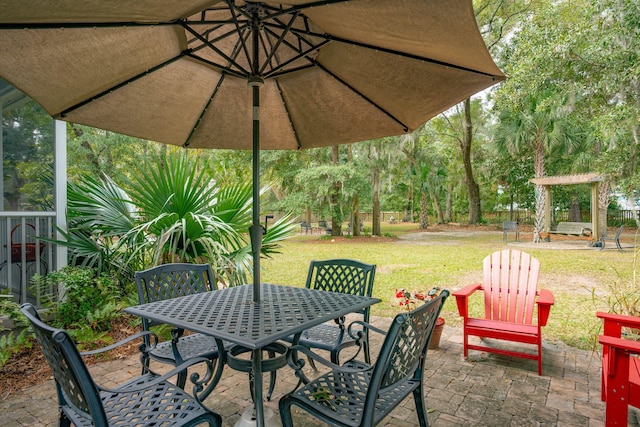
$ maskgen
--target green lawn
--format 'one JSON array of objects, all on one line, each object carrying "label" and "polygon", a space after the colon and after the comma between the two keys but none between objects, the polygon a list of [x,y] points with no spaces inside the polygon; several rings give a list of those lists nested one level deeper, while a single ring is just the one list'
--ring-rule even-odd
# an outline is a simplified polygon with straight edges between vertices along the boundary
[{"label": "green lawn", "polygon": [[[362,241],[343,239],[332,242],[329,236],[298,236],[284,243],[281,254],[262,261],[262,282],[304,286],[309,264],[312,259],[350,258],[377,265],[373,296],[383,299],[381,303],[372,307],[372,315],[392,316],[401,309],[394,298],[395,288],[404,288],[410,291],[428,290],[437,285],[452,291],[482,279],[482,259],[490,253],[508,247],[502,242],[502,232],[474,234],[462,227],[458,233],[430,233],[424,241],[411,242],[399,241],[376,241],[375,237]],[[628,250],[623,253],[613,250],[552,250],[530,248],[524,249],[538,258],[541,263],[540,287],[551,289],[557,302],[552,309],[549,322],[543,333],[545,340],[559,340],[573,346],[585,349],[595,348],[600,325],[594,314],[598,310],[609,311],[609,299],[612,289],[624,285],[629,289],[633,283],[635,250]],[[443,310],[443,316],[450,325],[461,325],[454,298],[449,298]],[[416,228],[416,224],[401,224],[392,228],[387,223],[385,233],[404,234]]]}]

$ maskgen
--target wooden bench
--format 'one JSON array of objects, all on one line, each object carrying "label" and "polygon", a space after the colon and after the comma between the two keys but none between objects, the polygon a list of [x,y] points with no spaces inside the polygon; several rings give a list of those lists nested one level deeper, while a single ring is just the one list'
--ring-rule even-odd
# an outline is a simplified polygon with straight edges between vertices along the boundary
[{"label": "wooden bench", "polygon": [[590,236],[592,232],[592,224],[589,222],[559,222],[555,230],[547,232],[550,234],[554,234],[571,235],[580,236],[584,235],[586,236]]}]

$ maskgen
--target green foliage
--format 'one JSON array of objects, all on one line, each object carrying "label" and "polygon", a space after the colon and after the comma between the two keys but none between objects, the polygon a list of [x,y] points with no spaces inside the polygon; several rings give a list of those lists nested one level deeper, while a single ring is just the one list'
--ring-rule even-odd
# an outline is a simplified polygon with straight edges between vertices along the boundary
[{"label": "green foliage", "polygon": [[14,211],[27,210],[33,210],[40,211],[53,209],[53,193],[54,187],[50,178],[53,165],[54,140],[53,135],[54,126],[51,117],[35,102],[31,101],[21,106],[2,113],[3,151],[3,162],[5,209]]},{"label": "green foliage", "polygon": [[[59,243],[68,246],[72,264],[96,268],[99,274],[105,273],[117,279],[120,293],[124,295],[127,291],[121,287],[132,282],[134,271],[169,262],[211,263],[217,282],[233,285],[248,282],[248,275],[252,274],[251,249],[246,233],[252,220],[252,187],[250,182],[231,186],[220,186],[208,173],[209,169],[201,167],[197,153],[170,151],[160,158],[148,157],[122,186],[108,176],[98,179],[85,175],[78,183],[69,185],[68,231],[61,231],[66,239]],[[268,228],[263,240],[262,255],[268,257],[278,252],[279,242],[294,234],[296,226],[288,215],[283,215]]]},{"label": "green foliage", "polygon": [[6,317],[13,321],[15,325],[15,329],[8,331],[0,328],[0,332],[4,332],[0,337],[0,370],[9,358],[24,348],[30,348],[32,344],[33,333],[26,318],[22,315],[19,309],[19,305],[14,302],[10,299],[0,298],[0,317]]},{"label": "green foliage", "polygon": [[61,283],[64,293],[58,302],[52,303],[54,318],[53,324],[57,327],[66,329],[77,324],[88,324],[94,327],[103,327],[104,316],[100,317],[96,312],[103,313],[108,309],[112,314],[119,313],[114,308],[117,300],[121,295],[114,279],[106,274],[97,275],[96,270],[92,268],[84,267],[69,266],[57,271],[51,272],[43,277],[35,278],[35,286],[45,287],[55,286]]}]

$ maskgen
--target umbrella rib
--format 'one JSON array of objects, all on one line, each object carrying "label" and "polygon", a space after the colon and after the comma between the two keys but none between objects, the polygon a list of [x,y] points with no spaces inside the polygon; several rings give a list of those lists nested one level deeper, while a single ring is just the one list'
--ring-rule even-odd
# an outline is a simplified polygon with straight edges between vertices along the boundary
[{"label": "umbrella rib", "polygon": [[[293,51],[297,53],[295,56],[273,68],[269,72],[265,74],[265,78],[270,77],[276,74],[275,72],[289,64],[307,56],[311,52],[320,48],[329,42],[325,37],[321,43],[314,45],[307,40],[302,37],[298,34],[294,34],[300,42],[307,44],[309,48],[303,51],[301,46],[297,47],[293,45],[289,42],[283,39],[282,38],[282,43],[288,47]],[[277,37],[279,36],[276,33],[272,31],[265,27],[265,31]]]},{"label": "umbrella rib", "polygon": [[418,60],[456,69],[494,78],[496,77],[495,75],[477,70],[438,60],[415,55],[400,51],[356,41],[334,36],[326,33],[322,34],[318,33],[305,32],[292,28],[291,33],[298,33],[310,36],[325,38],[329,40],[353,45],[355,46],[383,52],[404,57],[411,59]]},{"label": "umbrella rib", "polygon": [[351,90],[360,96],[365,100],[390,118],[401,126],[402,126],[405,132],[408,132],[409,127],[388,111],[365,95],[352,86],[344,80],[339,77],[315,60],[311,58],[306,58],[311,62],[317,67],[325,72],[337,80]]},{"label": "umbrella rib", "polygon": [[[241,15],[248,17],[245,13],[241,8],[237,8],[233,0],[227,0],[227,4],[229,5],[229,10],[231,14],[233,22],[239,35],[244,33],[240,28],[237,12],[239,11]],[[242,49],[248,62],[250,67],[253,68],[252,63],[251,57],[244,37],[239,37],[239,41],[242,47]],[[254,73],[257,71],[252,69],[251,72]],[[257,29],[252,29],[253,32]]]},{"label": "umbrella rib", "polygon": [[190,145],[190,141],[196,130],[197,130],[198,126],[213,100],[217,94],[227,74],[223,73],[219,79],[207,103],[200,113],[200,114],[196,122],[185,141],[183,145],[184,147],[188,147]]},{"label": "umbrella rib", "polygon": [[134,27],[172,26],[180,23],[176,19],[175,21],[163,22],[134,22],[130,21],[124,22],[61,22],[35,23],[28,22],[22,23],[0,23],[0,30],[15,30],[38,29],[75,29],[98,28],[111,28]]},{"label": "umbrella rib", "polygon": [[248,74],[241,73],[219,63],[194,55],[190,53],[186,53],[185,55],[195,60],[221,70],[221,73],[231,75],[238,78],[245,79],[248,77]]},{"label": "umbrella rib", "polygon": [[71,112],[107,95],[112,92],[123,87],[164,67],[182,58],[186,55],[186,52],[181,52],[180,54],[168,60],[132,77],[101,92],[86,99],[62,111],[57,115],[62,118],[63,118]]},{"label": "umbrella rib", "polygon": [[296,61],[301,58],[306,58],[308,54],[317,49],[321,47],[330,41],[326,40],[320,44],[312,47],[306,50],[299,53],[299,54],[283,63],[273,68],[267,73],[265,74],[265,78],[267,78],[284,75],[294,71],[310,68],[313,65],[305,66],[301,66],[291,69],[283,71],[285,72],[278,73],[278,71],[282,69],[291,63]]},{"label": "umbrella rib", "polygon": [[304,11],[302,10],[338,3],[347,3],[353,0],[320,0],[312,3],[307,3],[303,5],[292,6],[286,9],[271,7],[265,4],[263,8],[271,10],[276,12],[270,14],[266,19],[271,19],[280,16],[289,14],[293,11]]},{"label": "umbrella rib", "polygon": [[291,28],[295,20],[298,18],[299,12],[296,11],[292,16],[289,22],[283,30],[273,46],[270,46],[270,52],[265,59],[264,63],[259,72],[262,73],[267,66],[271,61],[275,54],[278,48],[282,43],[286,35],[289,34]]},{"label": "umbrella rib", "polygon": [[[205,46],[208,47],[229,62],[229,66],[220,68],[231,71],[230,67],[234,66],[239,69],[242,76],[248,76],[250,71],[243,67],[237,62],[235,60],[237,54],[232,58],[227,55],[215,46],[202,35],[188,25],[183,24],[183,28],[194,36],[203,43],[203,46],[196,49],[191,50],[191,53],[201,49]],[[206,60],[203,58],[198,58],[212,65],[215,65],[215,63],[211,61]],[[240,41],[244,38],[239,37]],[[243,34],[241,31],[239,34]],[[197,58],[197,56],[192,56]]]},{"label": "umbrella rib", "polygon": [[[302,145],[298,137],[298,134],[296,130],[296,127],[289,110],[288,105],[286,102],[282,102],[283,105],[288,117],[289,117],[289,121],[291,125],[294,136],[296,140],[297,148],[300,149],[302,148]],[[281,100],[283,100],[282,92],[279,81],[275,80]]]}]

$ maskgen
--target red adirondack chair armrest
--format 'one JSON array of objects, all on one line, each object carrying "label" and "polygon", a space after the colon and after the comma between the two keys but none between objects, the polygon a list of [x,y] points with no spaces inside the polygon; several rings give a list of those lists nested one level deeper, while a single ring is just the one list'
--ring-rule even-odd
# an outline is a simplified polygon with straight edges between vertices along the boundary
[{"label": "red adirondack chair armrest", "polygon": [[[624,382],[629,382],[629,358],[631,354],[640,354],[640,342],[627,340],[619,338],[603,335],[599,335],[599,341],[603,348],[603,374],[613,378],[618,377]],[[603,401],[605,394],[605,390],[603,390]]]},{"label": "red adirondack chair armrest", "polygon": [[456,299],[459,315],[466,319],[468,316],[468,297],[476,291],[482,289],[482,284],[478,283],[474,283],[466,286],[463,288],[453,293]]},{"label": "red adirondack chair armrest", "polygon": [[597,312],[596,316],[604,320],[604,335],[621,338],[621,331],[622,327],[636,328],[640,329],[640,318],[604,312]]},{"label": "red adirondack chair armrest", "polygon": [[628,340],[620,338],[612,337],[604,335],[599,335],[599,342],[604,346],[612,347],[617,350],[621,350],[626,352],[630,354],[640,354],[640,342],[636,341]]},{"label": "red adirondack chair armrest", "polygon": [[545,326],[547,323],[550,311],[550,307],[554,304],[555,300],[553,295],[550,290],[544,289],[540,289],[538,292],[538,298],[536,299],[536,303],[538,306],[538,324],[541,326]]}]

